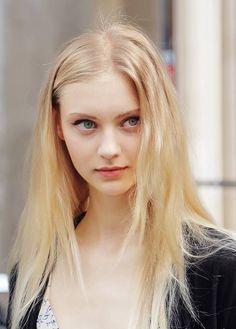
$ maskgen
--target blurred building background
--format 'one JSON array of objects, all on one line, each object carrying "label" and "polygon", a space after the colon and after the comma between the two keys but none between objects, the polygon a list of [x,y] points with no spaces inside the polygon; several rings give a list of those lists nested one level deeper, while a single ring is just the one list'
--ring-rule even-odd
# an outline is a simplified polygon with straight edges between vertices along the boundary
[{"label": "blurred building background", "polygon": [[[199,186],[199,192],[206,207],[220,225],[236,230],[236,22],[236,1],[232,0],[104,0],[40,0],[36,1],[0,0],[0,9],[0,137],[0,273],[6,272],[7,257],[14,239],[20,215],[23,207],[27,182],[22,173],[35,118],[37,98],[41,84],[53,59],[65,42],[87,29],[94,27],[99,19],[99,12],[106,16],[115,15],[120,12],[126,14],[143,28],[161,50],[166,61],[168,70],[179,92],[182,110],[186,121],[191,161],[194,174]],[[0,306],[6,307],[6,293],[0,294]]]}]

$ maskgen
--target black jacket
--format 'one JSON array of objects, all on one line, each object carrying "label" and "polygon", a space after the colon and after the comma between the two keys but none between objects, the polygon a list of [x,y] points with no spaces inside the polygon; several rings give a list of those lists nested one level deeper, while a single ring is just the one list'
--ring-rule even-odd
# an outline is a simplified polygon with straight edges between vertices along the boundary
[{"label": "black jacket", "polygon": [[[172,329],[204,329],[236,329],[236,253],[227,251],[224,249],[218,252],[195,265],[190,266],[187,271],[187,278],[189,282],[192,301],[199,320],[198,322],[194,321],[186,310],[183,304],[179,300],[178,309],[178,325],[171,326]],[[38,300],[33,308],[28,313],[26,317],[25,325],[22,325],[20,329],[36,329],[36,322],[40,309],[44,293],[46,289],[47,284],[38,297]],[[16,280],[16,275],[12,275],[10,279],[10,296],[7,317],[7,328],[9,328],[9,323],[11,316],[11,300]]]}]

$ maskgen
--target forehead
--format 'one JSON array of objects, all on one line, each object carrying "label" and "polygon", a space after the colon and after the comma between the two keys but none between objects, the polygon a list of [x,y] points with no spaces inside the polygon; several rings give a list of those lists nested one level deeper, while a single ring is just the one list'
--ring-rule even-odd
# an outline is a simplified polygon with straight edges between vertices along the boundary
[{"label": "forehead", "polygon": [[139,102],[138,97],[134,83],[125,75],[121,73],[112,71],[113,72],[107,72],[95,79],[71,84],[64,86],[60,99],[61,109],[66,115],[70,112],[80,112],[80,110],[89,114],[94,114],[102,112],[108,112],[115,111],[119,114],[120,112],[139,108]]}]

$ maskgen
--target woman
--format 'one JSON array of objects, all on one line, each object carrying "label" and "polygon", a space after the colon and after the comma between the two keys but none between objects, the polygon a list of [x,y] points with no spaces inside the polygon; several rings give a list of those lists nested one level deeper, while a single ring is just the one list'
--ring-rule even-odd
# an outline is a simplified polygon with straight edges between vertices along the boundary
[{"label": "woman", "polygon": [[184,133],[174,89],[159,54],[150,40],[136,27],[121,23],[112,23],[98,31],[86,33],[68,43],[55,62],[41,96],[32,152],[32,168],[29,192],[10,263],[10,298],[7,321],[8,328],[84,328],[88,329],[127,328],[157,329],[176,328],[236,328],[236,250],[234,238],[228,233],[214,226],[208,214],[200,203],[189,167]]}]

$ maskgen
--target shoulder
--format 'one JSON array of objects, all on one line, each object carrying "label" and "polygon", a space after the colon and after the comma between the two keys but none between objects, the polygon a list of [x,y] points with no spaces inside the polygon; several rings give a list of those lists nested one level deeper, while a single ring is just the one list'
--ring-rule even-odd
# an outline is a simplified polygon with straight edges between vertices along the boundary
[{"label": "shoulder", "polygon": [[[46,283],[35,300],[33,301],[32,302],[27,311],[25,315],[21,320],[21,324],[20,328],[35,328],[38,316],[41,306],[43,299],[44,294],[46,290],[48,284],[49,278],[46,281]],[[12,309],[16,285],[18,278],[18,274],[19,266],[17,263],[12,269],[10,274],[9,283],[9,300],[8,305],[6,322],[7,328],[10,328],[10,326],[12,318]]]},{"label": "shoulder", "polygon": [[235,264],[236,260],[236,238],[222,231],[218,231],[217,229],[211,228],[205,228],[205,242],[204,240],[200,242],[195,240],[192,246],[193,255],[195,255],[197,260],[199,258],[199,265],[205,267],[214,271],[218,269],[222,269],[223,270],[230,265]]},{"label": "shoulder", "polygon": [[[214,280],[224,285],[225,286],[229,284],[233,285],[236,284],[236,280],[233,279],[236,277],[236,251],[226,247],[222,248],[202,258],[194,260],[188,267],[187,271],[189,278],[195,279],[195,282],[201,281],[206,281],[210,284],[210,280]],[[235,287],[235,294],[236,292],[236,285]]]},{"label": "shoulder", "polygon": [[186,262],[189,274],[189,275],[193,275],[199,272],[205,273],[207,277],[212,277],[217,276],[218,278],[231,279],[236,273],[236,238],[235,238],[228,234],[213,228],[207,228],[205,232],[205,241],[200,241],[195,238],[191,238],[191,242],[189,243],[192,256],[187,259]]},{"label": "shoulder", "polygon": [[[209,236],[213,239],[214,243],[204,248],[198,244],[194,244],[194,260],[187,264],[187,279],[189,286],[191,295],[194,305],[198,312],[200,319],[207,328],[228,328],[231,329],[236,327],[236,244],[235,240],[226,234],[211,229],[209,232]],[[217,327],[214,326],[213,323],[218,323]]]}]

